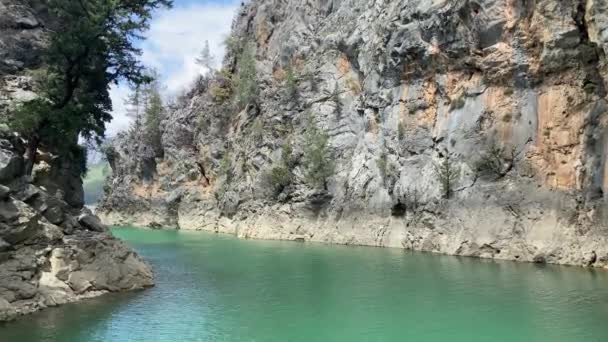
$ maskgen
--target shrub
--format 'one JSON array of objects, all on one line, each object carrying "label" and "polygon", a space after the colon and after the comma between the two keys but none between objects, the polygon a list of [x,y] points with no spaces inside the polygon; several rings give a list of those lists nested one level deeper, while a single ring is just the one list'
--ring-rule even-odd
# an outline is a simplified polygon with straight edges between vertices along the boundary
[{"label": "shrub", "polygon": [[389,189],[389,193],[392,193],[393,186],[396,181],[397,168],[396,165],[389,160],[386,152],[382,152],[380,156],[376,161],[378,167],[383,181],[384,186]]},{"label": "shrub", "polygon": [[243,48],[243,39],[239,37],[232,35],[226,37],[224,41],[224,45],[226,46],[226,51],[227,53],[231,53],[237,55],[241,53]]},{"label": "shrub", "polygon": [[502,178],[513,168],[515,160],[519,154],[515,147],[508,150],[504,147],[500,147],[494,142],[492,142],[485,153],[482,154],[480,159],[476,163],[475,167],[478,173],[495,176],[497,178]]},{"label": "shrub", "polygon": [[294,72],[293,68],[290,64],[286,66],[285,73],[285,89],[288,100],[292,101],[297,102],[299,97],[298,88],[298,79]]},{"label": "shrub", "polygon": [[320,188],[327,189],[327,180],[334,174],[335,166],[331,158],[331,154],[329,142],[329,137],[327,133],[319,129],[311,116],[307,126],[305,138],[304,155],[306,170],[306,179],[309,185],[314,188]]},{"label": "shrub", "polygon": [[229,100],[231,96],[231,91],[230,89],[215,83],[210,86],[209,90],[212,100],[218,104],[223,104]]},{"label": "shrub", "polygon": [[222,158],[219,165],[218,176],[217,174],[218,178],[221,182],[221,186],[216,189],[216,196],[218,199],[223,197],[223,196],[228,190],[232,182],[234,177],[234,173],[231,156],[227,151]]},{"label": "shrub", "polygon": [[336,115],[340,115],[342,112],[342,108],[343,106],[340,97],[340,93],[338,83],[336,83],[333,91],[331,94],[331,98],[334,104],[334,108]]},{"label": "shrub", "polygon": [[386,153],[384,151],[376,161],[377,165],[380,171],[381,176],[385,181],[387,174],[388,162]]},{"label": "shrub", "polygon": [[276,166],[272,167],[266,176],[266,182],[272,190],[272,195],[275,197],[282,193],[285,189],[292,184],[294,177],[292,171],[295,165],[295,161],[292,156],[293,150],[290,143],[287,142],[283,145],[282,150],[281,160]]},{"label": "shrub", "polygon": [[451,101],[450,106],[450,111],[463,108],[465,104],[465,98],[464,94],[462,94],[455,99]]},{"label": "shrub", "polygon": [[259,118],[254,121],[254,122],[251,129],[252,131],[252,136],[253,140],[257,143],[261,143],[263,141],[264,129],[262,121],[260,118]]},{"label": "shrub", "polygon": [[405,137],[405,124],[402,122],[401,121],[398,125],[398,138],[400,141],[404,139]]}]

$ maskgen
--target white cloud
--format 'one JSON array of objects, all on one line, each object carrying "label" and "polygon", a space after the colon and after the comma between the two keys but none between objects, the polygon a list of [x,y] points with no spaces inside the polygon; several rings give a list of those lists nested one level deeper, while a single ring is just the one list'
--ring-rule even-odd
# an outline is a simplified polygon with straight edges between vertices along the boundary
[{"label": "white cloud", "polygon": [[235,4],[225,5],[209,4],[207,5],[195,5],[174,9],[161,13],[151,26],[147,40],[143,43],[144,52],[142,59],[147,65],[157,68],[165,77],[165,83],[170,93],[175,93],[185,87],[201,73],[201,68],[193,62],[203,47],[205,40],[209,41],[210,49],[215,56],[217,65],[221,62],[224,52],[223,40],[230,31],[233,16],[237,7]]},{"label": "white cloud", "polygon": [[[229,33],[233,17],[239,1],[229,4],[196,4],[184,7],[178,7],[158,13],[156,18],[152,21],[150,29],[147,35],[148,39],[142,43],[143,54],[142,59],[145,65],[155,68],[161,73],[168,95],[173,95],[188,87],[197,76],[204,72],[204,68],[202,68],[195,63],[195,59],[203,47],[205,40],[209,41],[210,49],[215,58],[216,66],[220,66],[224,53],[223,41]],[[126,110],[124,100],[128,93],[128,88],[123,85],[112,87],[111,92],[114,109],[113,113],[114,119],[108,126],[108,136],[112,136],[128,127],[130,120],[125,115]]]},{"label": "white cloud", "polygon": [[130,123],[130,119],[126,115],[126,108],[125,101],[128,95],[129,90],[126,85],[118,85],[120,86],[113,85],[110,90],[110,95],[112,99],[113,105],[113,119],[106,127],[108,136],[113,136],[118,132],[128,128]]}]

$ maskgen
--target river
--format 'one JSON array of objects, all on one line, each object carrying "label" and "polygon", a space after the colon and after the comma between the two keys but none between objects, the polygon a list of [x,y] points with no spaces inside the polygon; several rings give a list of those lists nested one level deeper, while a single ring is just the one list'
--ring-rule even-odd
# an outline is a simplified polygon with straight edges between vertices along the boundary
[{"label": "river", "polygon": [[601,342],[608,341],[608,272],[572,267],[548,266],[435,255],[391,249],[334,246],[305,243],[241,240],[228,236],[191,232],[120,229],[113,232],[134,246],[153,266],[158,286],[144,291],[110,295],[43,311],[0,326],[0,342],[32,342],[51,341],[68,342],[163,341],[320,341],[507,342]]}]

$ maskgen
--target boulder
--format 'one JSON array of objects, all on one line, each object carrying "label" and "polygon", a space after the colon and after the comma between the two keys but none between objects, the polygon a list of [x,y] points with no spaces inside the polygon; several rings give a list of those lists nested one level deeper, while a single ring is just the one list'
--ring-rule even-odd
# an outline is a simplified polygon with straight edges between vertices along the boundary
[{"label": "boulder", "polygon": [[102,223],[100,219],[96,216],[90,213],[85,212],[78,217],[78,222],[83,225],[86,229],[97,232],[106,232],[108,231],[108,227]]},{"label": "boulder", "polygon": [[2,185],[0,185],[0,200],[4,200],[8,199],[11,192],[11,190],[9,187]]},{"label": "boulder", "polygon": [[12,151],[7,149],[3,148],[5,144],[0,144],[0,182],[7,183],[20,176],[23,172],[23,158]]},{"label": "boulder", "polygon": [[0,322],[3,321],[9,321],[15,318],[16,317],[16,313],[13,306],[6,300],[0,296]]},{"label": "boulder", "polygon": [[0,252],[4,252],[8,251],[11,247],[11,244],[10,244],[1,238],[0,239]]}]

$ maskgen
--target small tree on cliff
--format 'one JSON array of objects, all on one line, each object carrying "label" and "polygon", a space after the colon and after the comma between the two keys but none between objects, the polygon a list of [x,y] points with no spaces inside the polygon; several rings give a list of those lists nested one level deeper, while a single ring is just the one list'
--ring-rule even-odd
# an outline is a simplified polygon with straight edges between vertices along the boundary
[{"label": "small tree on cliff", "polygon": [[257,83],[257,77],[256,64],[253,43],[247,43],[239,55],[238,60],[238,70],[233,81],[236,94],[236,102],[239,108],[243,108],[254,100],[257,95],[258,88]]},{"label": "small tree on cliff", "polygon": [[164,108],[160,93],[157,88],[152,88],[151,90],[149,102],[145,112],[145,123],[144,121],[146,143],[153,147],[157,156],[162,157],[162,135],[160,127]]},{"label": "small tree on cliff", "polygon": [[309,116],[305,137],[304,158],[306,169],[306,178],[309,185],[314,188],[322,188],[327,190],[327,181],[334,173],[335,169],[335,165],[332,159],[329,141],[329,135],[324,131],[317,127],[312,116]]},{"label": "small tree on cliff", "polygon": [[161,131],[160,126],[165,109],[161,94],[160,74],[154,69],[149,69],[144,72],[151,80],[149,83],[135,85],[132,90],[126,101],[127,109],[127,115],[134,120],[131,129],[132,134],[143,137],[143,142],[151,146],[154,150],[157,156],[162,157],[162,152]]},{"label": "small tree on cliff", "polygon": [[209,42],[206,40],[204,44],[203,48],[199,54],[199,55],[195,60],[196,64],[203,67],[207,69],[208,73],[214,70],[213,66],[215,62],[215,58],[211,53],[209,45]]},{"label": "small tree on cliff", "polygon": [[449,199],[453,193],[454,186],[455,186],[460,174],[460,169],[453,164],[453,160],[451,159],[449,151],[445,150],[445,156],[442,162],[435,165],[435,173],[441,187],[442,196],[446,199]]},{"label": "small tree on cliff", "polygon": [[106,0],[47,0],[48,11],[56,18],[57,26],[52,28],[48,47],[43,55],[44,66],[37,78],[36,91],[41,97],[19,104],[8,123],[28,141],[26,152],[27,163],[26,172],[30,175],[36,160],[36,151],[40,145],[53,148],[60,152],[68,151],[77,141],[78,134],[89,140],[101,141],[105,132],[105,124],[111,120],[112,105],[109,93],[109,86],[122,80],[135,84],[145,83],[150,80],[143,73],[143,68],[138,59],[141,51],[134,46],[134,41],[142,38],[142,32],[148,28],[152,11],[161,7],[170,7],[173,0],[132,0],[128,1]]}]

